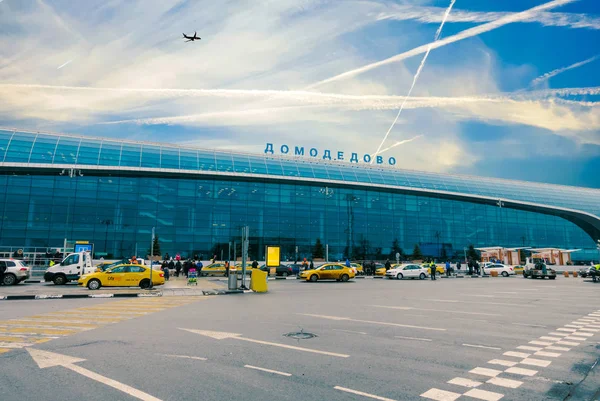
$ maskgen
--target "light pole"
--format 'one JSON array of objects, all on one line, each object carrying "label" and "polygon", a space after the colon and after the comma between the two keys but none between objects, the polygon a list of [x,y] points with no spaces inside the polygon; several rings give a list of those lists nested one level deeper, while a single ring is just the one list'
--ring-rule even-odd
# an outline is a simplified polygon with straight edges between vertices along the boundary
[{"label": "light pole", "polygon": [[106,225],[105,238],[105,251],[108,256],[108,247],[107,243],[108,231],[108,227],[113,224],[113,220],[107,219],[101,221],[101,224]]},{"label": "light pole", "polygon": [[153,244],[154,246],[155,232],[155,227],[153,227],[152,230],[151,240],[150,255],[150,283],[148,288],[150,291],[153,287],[153,282],[152,278],[153,272],[153,266],[152,262],[154,249]]},{"label": "light pole", "polygon": [[[69,180],[69,192],[67,200],[68,205],[67,206],[67,213],[65,225],[64,244],[63,248],[63,253],[66,253],[67,239],[68,241],[67,235],[70,213],[70,202],[72,191],[72,180]],[[62,169],[61,173],[58,174],[61,176],[68,176],[70,179],[83,176],[81,170],[77,169],[69,168],[71,169]]]},{"label": "light pole", "polygon": [[598,240],[597,241],[597,246],[599,261],[599,265],[600,263],[600,239]]},{"label": "light pole", "polygon": [[435,236],[437,240],[438,250],[438,258],[441,258],[440,240],[440,237],[441,235],[439,231],[436,231],[434,235]]},{"label": "light pole", "polygon": [[463,248],[464,252],[465,264],[466,265],[468,264],[466,250],[467,252],[467,248],[465,247]]}]

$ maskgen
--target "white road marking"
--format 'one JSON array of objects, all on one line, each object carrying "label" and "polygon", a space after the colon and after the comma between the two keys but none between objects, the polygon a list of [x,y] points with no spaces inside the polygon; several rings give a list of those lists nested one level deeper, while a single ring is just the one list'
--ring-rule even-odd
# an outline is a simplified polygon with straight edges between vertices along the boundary
[{"label": "white road marking", "polygon": [[518,388],[523,382],[515,380],[502,378],[495,377],[487,381],[487,383],[503,387],[512,388]]},{"label": "white road marking", "polygon": [[558,357],[562,354],[558,353],[556,353],[543,351],[539,351],[535,353],[534,354],[534,355],[546,357]]},{"label": "white road marking", "polygon": [[429,342],[433,341],[432,339],[420,338],[411,337],[399,336],[393,336],[396,338],[403,339],[414,340],[421,341],[425,341]]},{"label": "white road marking", "polygon": [[519,363],[521,364],[535,366],[542,367],[546,367],[550,365],[551,361],[537,359],[531,358],[526,358]]},{"label": "white road marking", "polygon": [[549,346],[545,348],[549,350],[562,351],[570,351],[570,348],[562,347],[553,346]]},{"label": "white road marking", "polygon": [[244,365],[245,368],[247,368],[262,371],[279,375],[288,377],[292,376],[292,374],[284,372],[262,368],[250,365]]},{"label": "white road marking", "polygon": [[466,294],[463,296],[475,297],[492,298],[496,298],[496,296],[492,295],[474,294]]},{"label": "white road marking", "polygon": [[562,337],[556,337],[544,336],[540,336],[542,337],[538,337],[542,340],[555,341],[559,341],[563,339]]},{"label": "white road marking", "polygon": [[463,346],[477,348],[490,349],[497,350],[501,350],[501,348],[495,347],[485,346],[481,345],[463,344],[462,344]]},{"label": "white road marking", "polygon": [[16,349],[21,348],[32,346],[35,345],[31,343],[11,342],[0,342],[0,348],[12,348]]},{"label": "white road marking", "polygon": [[568,340],[581,341],[585,341],[588,339],[584,337],[573,336],[569,336],[564,338]]},{"label": "white road marking", "polygon": [[421,298],[418,300],[423,301],[441,302],[448,303],[458,303],[462,301],[457,300],[438,299],[423,299]]},{"label": "white road marking", "polygon": [[575,332],[577,333],[572,333],[571,337],[572,336],[578,336],[591,337],[595,334],[591,333],[583,332]]},{"label": "white road marking", "polygon": [[[496,314],[479,312],[472,312],[456,311],[437,309],[431,309],[423,308],[419,307],[418,310],[420,311],[424,311],[441,312],[445,313],[464,314],[473,315],[496,316],[501,316],[500,314]],[[380,305],[370,305],[373,307],[392,309],[398,309],[402,310],[415,309],[415,308],[400,307]]]},{"label": "white road marking", "polygon": [[411,328],[427,330],[438,331],[445,331],[448,329],[421,326],[400,324],[396,323],[383,322],[363,320],[348,318],[332,316],[312,314],[298,314],[301,315],[308,316],[326,319],[333,320],[353,321],[354,322],[373,324],[390,326]]},{"label": "white road marking", "polygon": [[422,397],[431,399],[437,401],[454,401],[459,398],[462,394],[455,393],[434,388],[433,388],[420,395]]},{"label": "white road marking", "polygon": [[596,321],[595,319],[583,318],[581,318],[575,321],[574,320],[574,324],[576,322],[581,322],[592,323]]},{"label": "white road marking", "polygon": [[487,362],[489,364],[502,365],[500,366],[510,367],[514,366],[518,364],[518,362],[509,361],[496,359],[494,359]]},{"label": "white road marking", "polygon": [[484,383],[464,378],[457,377],[453,379],[447,382],[447,383],[461,386],[469,388],[474,388],[479,386]]},{"label": "white road marking", "polygon": [[46,368],[56,366],[62,366],[67,369],[71,370],[93,380],[104,384],[143,401],[161,401],[160,399],[129,386],[76,365],[74,364],[86,360],[78,358],[30,348],[25,348],[40,368]]},{"label": "white road marking", "polygon": [[311,353],[344,358],[348,358],[350,355],[336,353],[312,349],[293,346],[285,344],[264,341],[241,337],[241,334],[233,333],[211,331],[181,328],[179,329],[220,340],[225,339],[232,339],[277,347]]},{"label": "white road marking", "polygon": [[573,333],[571,332],[575,332],[577,331],[576,329],[566,328],[559,328],[555,330],[560,331],[569,332]]},{"label": "white road marking", "polygon": [[193,356],[180,355],[168,354],[161,354],[164,356],[176,358],[189,359],[206,361],[207,359],[208,358]]},{"label": "white road marking", "polygon": [[331,329],[334,331],[344,332],[358,334],[364,335],[368,334],[366,332],[356,331],[349,330],[337,329]]},{"label": "white road marking", "polygon": [[538,373],[538,371],[516,367],[512,367],[507,369],[506,368],[505,372],[515,374],[526,376],[533,376]]},{"label": "white road marking", "polygon": [[517,292],[493,292],[496,294],[517,294]]},{"label": "white road marking", "polygon": [[498,370],[493,369],[478,367],[475,368],[468,372],[470,373],[477,374],[484,376],[495,377],[501,373],[503,372]]},{"label": "white road marking", "polygon": [[556,344],[572,346],[576,346],[580,345],[580,343],[568,341],[557,341]]},{"label": "white road marking", "polygon": [[536,340],[528,342],[531,344],[538,345],[549,346],[553,344],[554,343],[541,341],[534,341]]},{"label": "white road marking", "polygon": [[598,332],[600,331],[600,329],[588,328],[580,328],[579,330],[581,333],[581,331]]},{"label": "white road marking", "polygon": [[467,392],[463,395],[470,397],[487,401],[497,401],[504,397],[504,395],[502,394],[497,393],[483,390],[479,389],[472,389]]},{"label": "white road marking", "polygon": [[512,357],[521,358],[526,358],[530,356],[532,354],[526,353],[510,351],[507,351],[509,352],[505,352],[503,355]]},{"label": "white road marking", "polygon": [[570,334],[566,333],[551,332],[547,334],[550,334],[548,335],[559,336],[567,336]]},{"label": "white road marking", "polygon": [[596,328],[600,329],[600,325],[596,325],[588,324],[587,327],[592,328]]},{"label": "white road marking", "polygon": [[519,349],[531,351],[539,351],[545,348],[542,347],[538,347],[524,346],[518,346],[517,349]]},{"label": "white road marking", "polygon": [[346,388],[338,386],[335,386],[334,389],[345,392],[350,393],[357,395],[359,395],[370,398],[382,401],[394,401],[394,400],[387,398],[371,394],[366,393],[359,391]]},{"label": "white road marking", "polygon": [[534,327],[545,328],[548,326],[532,324],[516,323],[511,323],[514,325],[530,327]]},{"label": "white road marking", "polygon": [[566,324],[565,327],[574,328],[581,328],[586,326],[584,325],[578,325],[570,324]]}]

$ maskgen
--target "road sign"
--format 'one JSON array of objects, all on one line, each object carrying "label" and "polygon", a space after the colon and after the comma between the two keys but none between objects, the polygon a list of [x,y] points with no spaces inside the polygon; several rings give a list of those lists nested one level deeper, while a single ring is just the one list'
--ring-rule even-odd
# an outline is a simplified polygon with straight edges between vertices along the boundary
[{"label": "road sign", "polygon": [[280,247],[278,246],[267,246],[267,258],[266,263],[267,267],[276,267],[280,265]]}]

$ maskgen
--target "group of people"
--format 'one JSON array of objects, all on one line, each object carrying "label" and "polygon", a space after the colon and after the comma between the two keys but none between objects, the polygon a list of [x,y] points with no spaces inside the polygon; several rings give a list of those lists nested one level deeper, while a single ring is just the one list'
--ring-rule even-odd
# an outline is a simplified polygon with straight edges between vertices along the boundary
[{"label": "group of people", "polygon": [[166,254],[165,260],[162,262],[161,267],[163,271],[165,276],[165,280],[169,280],[171,271],[174,271],[175,278],[181,275],[188,277],[191,270],[194,268],[199,276],[203,267],[203,263],[200,260],[188,258],[187,260],[183,260],[178,253],[175,258],[171,258],[167,259],[168,254]]}]

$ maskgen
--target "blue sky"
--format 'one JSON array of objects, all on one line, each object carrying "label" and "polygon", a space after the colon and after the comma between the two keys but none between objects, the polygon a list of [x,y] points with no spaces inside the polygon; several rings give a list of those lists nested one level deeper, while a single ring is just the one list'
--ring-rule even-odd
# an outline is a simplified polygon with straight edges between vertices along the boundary
[{"label": "blue sky", "polygon": [[[394,156],[401,168],[521,179],[600,188],[600,2],[593,0],[456,0],[446,20],[438,42],[433,41],[451,0],[307,0],[229,1],[95,0],[0,0],[0,126],[163,142],[262,153],[267,142],[362,154],[375,153],[403,102],[404,110],[383,146],[385,157]],[[409,99],[405,100],[428,45],[431,49]],[[180,33],[198,31],[201,42],[183,43]],[[397,147],[397,142],[415,138]]]}]

